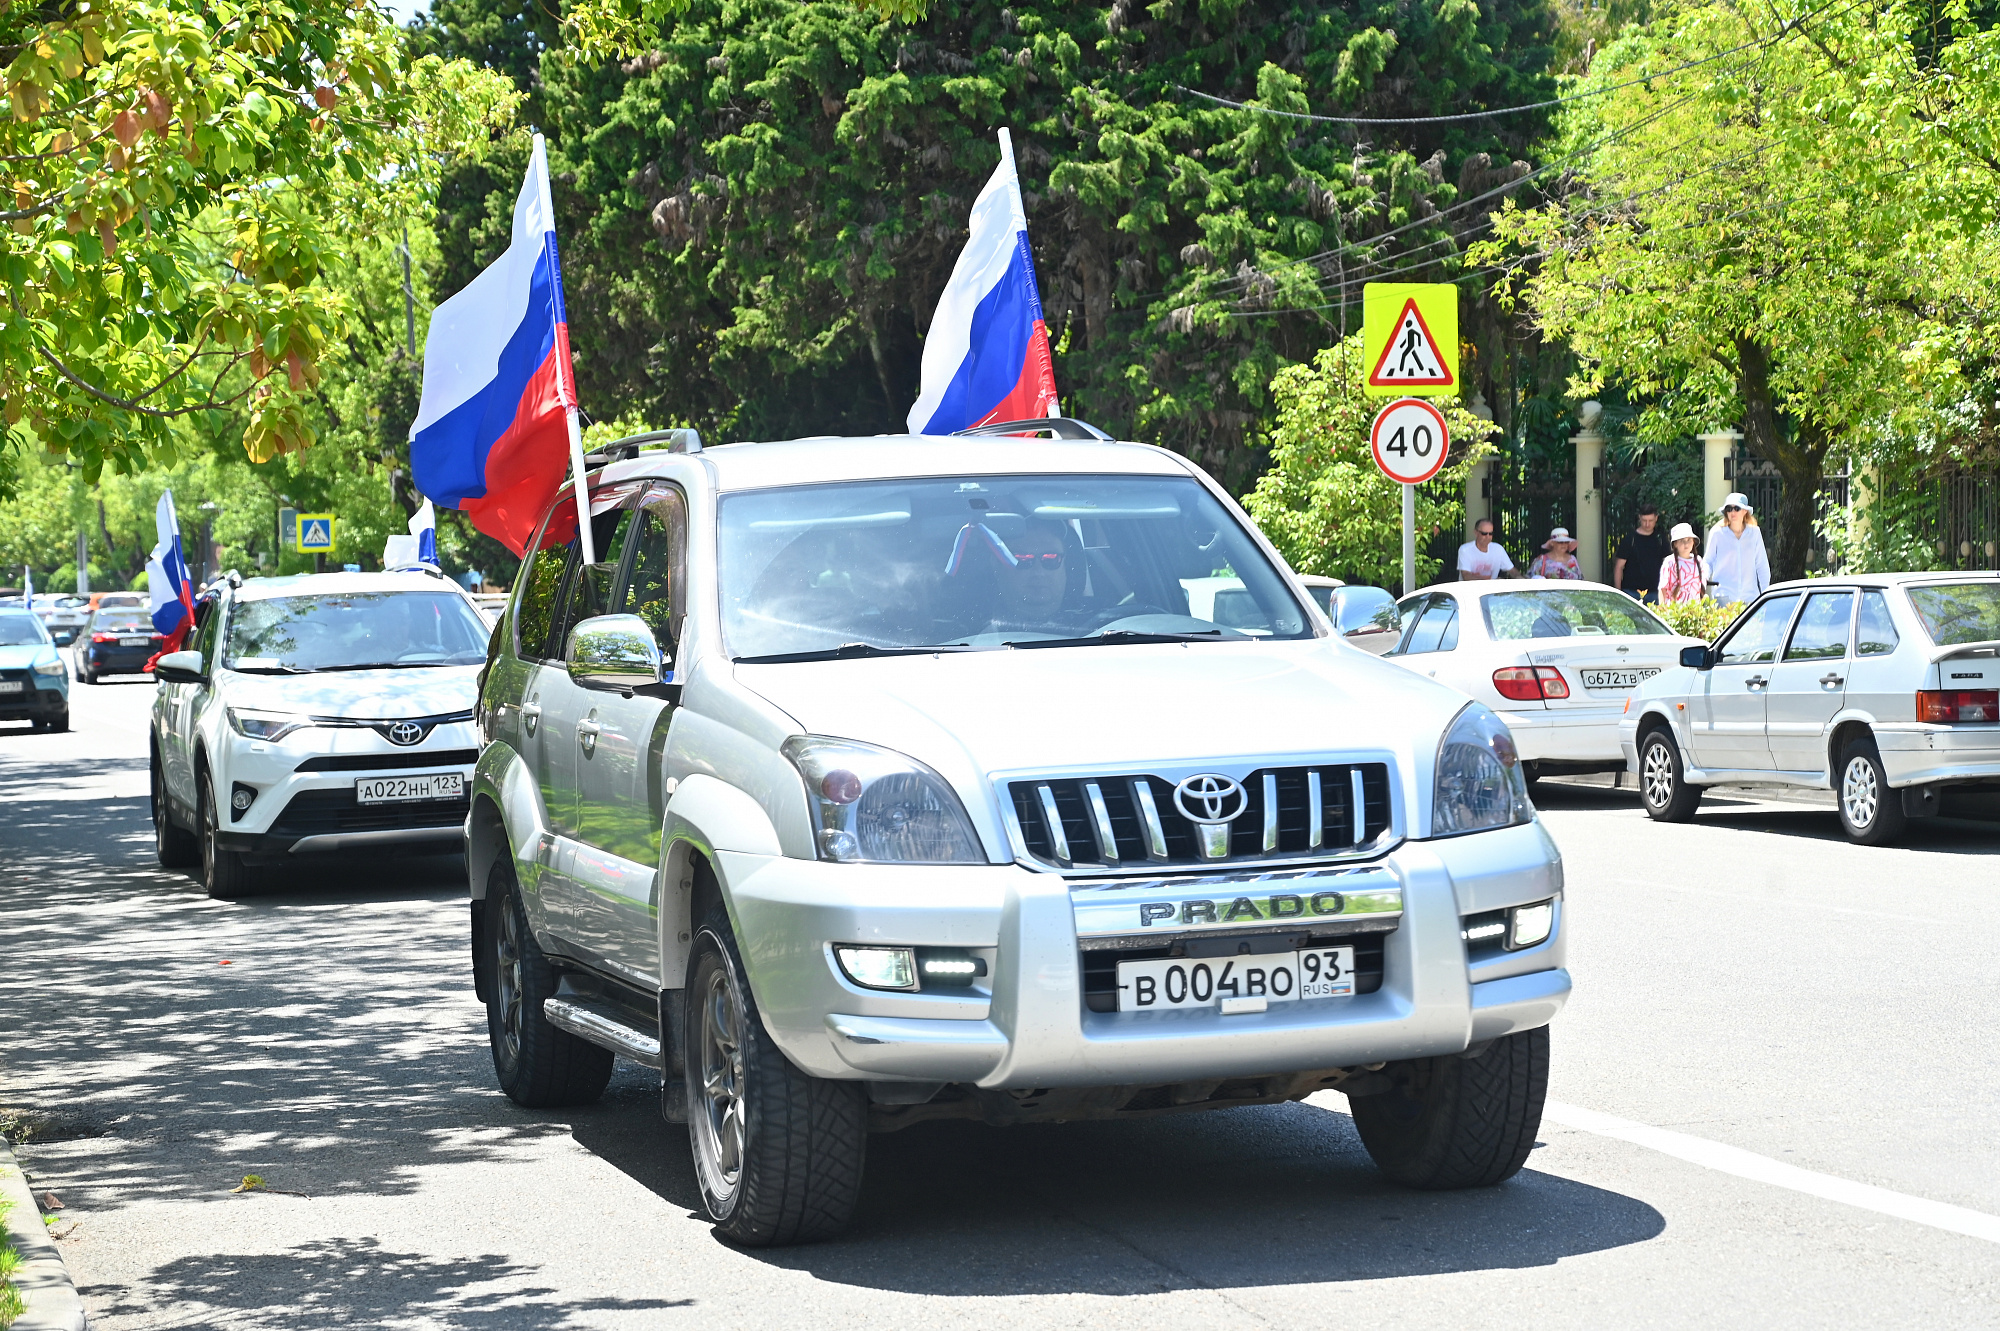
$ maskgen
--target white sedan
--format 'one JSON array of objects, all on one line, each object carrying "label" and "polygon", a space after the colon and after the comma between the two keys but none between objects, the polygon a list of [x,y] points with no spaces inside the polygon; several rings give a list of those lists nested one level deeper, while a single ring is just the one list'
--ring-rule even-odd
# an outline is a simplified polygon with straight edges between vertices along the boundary
[{"label": "white sedan", "polygon": [[1402,635],[1386,658],[1459,689],[1492,709],[1508,725],[1530,780],[1552,775],[1625,771],[1619,726],[1627,701],[1639,685],[1678,665],[1681,648],[1701,644],[1699,639],[1680,636],[1633,598],[1607,585],[1581,581],[1503,580],[1442,584],[1414,593],[1398,602]]}]

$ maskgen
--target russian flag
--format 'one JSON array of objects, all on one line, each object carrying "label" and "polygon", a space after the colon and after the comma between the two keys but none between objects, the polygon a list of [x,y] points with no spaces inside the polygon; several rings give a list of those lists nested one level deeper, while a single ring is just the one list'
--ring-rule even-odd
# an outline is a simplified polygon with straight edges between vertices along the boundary
[{"label": "russian flag", "polygon": [[177,516],[171,491],[163,491],[156,507],[157,542],[146,564],[151,620],[155,631],[167,639],[160,651],[147,661],[143,669],[150,671],[161,656],[181,650],[188,632],[193,626],[194,603],[190,576],[182,548]]},{"label": "russian flag", "polygon": [[908,416],[909,430],[917,434],[945,434],[983,424],[1056,415],[1058,407],[1048,337],[1037,285],[1009,130],[1000,128],[1001,161],[972,206],[968,241],[942,294],[924,344],[921,365],[921,394]]},{"label": "russian flag", "polygon": [[544,143],[539,133],[514,213],[510,247],[467,286],[435,309],[427,336],[421,405],[409,435],[413,478],[419,490],[437,503],[466,511],[474,526],[521,554],[568,472],[575,396]]}]

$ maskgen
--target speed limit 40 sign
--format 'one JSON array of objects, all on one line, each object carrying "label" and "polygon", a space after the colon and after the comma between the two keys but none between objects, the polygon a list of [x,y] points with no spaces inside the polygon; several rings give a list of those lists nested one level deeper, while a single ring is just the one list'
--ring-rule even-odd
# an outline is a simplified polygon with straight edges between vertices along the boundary
[{"label": "speed limit 40 sign", "polygon": [[1403,398],[1389,404],[1376,416],[1371,433],[1371,446],[1375,462],[1383,473],[1392,479],[1407,484],[1417,484],[1430,480],[1444,466],[1449,440],[1444,415],[1435,407],[1421,399]]}]

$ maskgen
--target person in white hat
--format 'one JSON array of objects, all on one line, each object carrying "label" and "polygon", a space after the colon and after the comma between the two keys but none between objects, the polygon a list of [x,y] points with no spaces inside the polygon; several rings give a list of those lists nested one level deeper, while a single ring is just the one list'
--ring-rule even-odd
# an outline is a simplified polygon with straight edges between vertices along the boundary
[{"label": "person in white hat", "polygon": [[1722,520],[1709,531],[1704,552],[1712,571],[1715,599],[1724,604],[1751,602],[1768,587],[1772,579],[1764,541],[1747,497],[1738,491],[1725,496],[1722,508]]},{"label": "person in white hat", "polygon": [[1673,527],[1670,534],[1672,552],[1662,561],[1657,585],[1659,600],[1662,604],[1697,601],[1708,594],[1712,575],[1708,561],[1696,553],[1698,538],[1691,524],[1682,521]]},{"label": "person in white hat", "polygon": [[1531,561],[1528,572],[1530,578],[1581,580],[1581,571],[1575,555],[1578,543],[1565,528],[1554,528],[1544,546],[1544,552]]}]

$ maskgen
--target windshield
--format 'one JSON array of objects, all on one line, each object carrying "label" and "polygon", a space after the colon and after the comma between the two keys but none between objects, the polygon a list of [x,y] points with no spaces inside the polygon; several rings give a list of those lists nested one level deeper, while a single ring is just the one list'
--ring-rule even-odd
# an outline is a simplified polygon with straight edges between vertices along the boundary
[{"label": "windshield", "polygon": [[1630,597],[1614,591],[1586,589],[1569,590],[1555,588],[1491,594],[1483,598],[1483,610],[1493,639],[1505,641],[1586,636],[1671,635],[1670,628]]},{"label": "windshield", "polygon": [[1933,585],[1909,588],[1909,596],[1926,630],[1938,646],[1949,646],[2000,639],[2000,582],[1984,581],[1973,583]]},{"label": "windshield", "polygon": [[460,596],[443,592],[414,591],[303,595],[241,602],[231,616],[222,664],[235,671],[283,673],[354,669],[464,665],[484,662],[489,633],[485,620]]},{"label": "windshield", "polygon": [[735,659],[823,652],[859,643],[859,650],[1067,642],[1097,635],[1197,635],[1191,639],[1310,635],[1303,609],[1245,531],[1209,492],[1190,478],[1039,475],[828,484],[730,495],[721,501],[719,561],[724,634]]},{"label": "windshield", "polygon": [[50,641],[39,619],[32,614],[25,612],[0,613],[0,646],[17,646],[41,644]]}]

